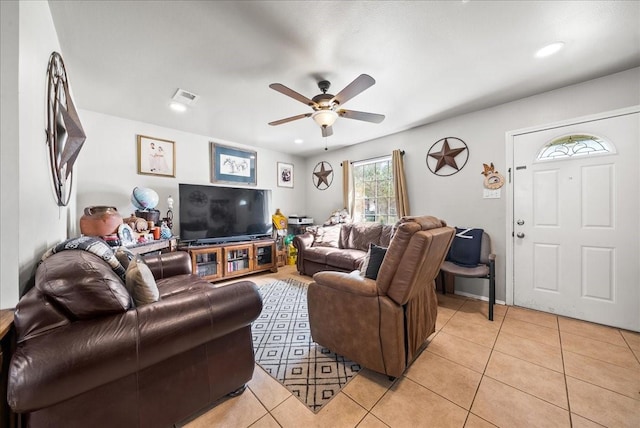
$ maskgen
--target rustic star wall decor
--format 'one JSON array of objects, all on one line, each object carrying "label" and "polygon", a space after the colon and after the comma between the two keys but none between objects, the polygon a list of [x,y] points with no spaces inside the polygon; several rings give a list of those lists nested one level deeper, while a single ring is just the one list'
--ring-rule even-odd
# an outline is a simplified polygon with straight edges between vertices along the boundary
[{"label": "rustic star wall decor", "polygon": [[330,164],[325,161],[320,161],[314,168],[313,172],[314,180],[314,186],[320,190],[324,190],[328,188],[331,184],[333,179],[333,170]]},{"label": "rustic star wall decor", "polygon": [[73,167],[80,151],[86,139],[86,135],[84,131],[70,93],[67,76],[63,60],[59,53],[53,52],[50,57],[47,70],[47,122],[46,135],[49,152],[49,160],[54,190],[58,206],[67,206],[70,199],[73,180]]},{"label": "rustic star wall decor", "polygon": [[[429,170],[433,173],[440,176],[447,176],[455,174],[465,166],[467,162],[469,154],[468,147],[464,141],[455,137],[447,137],[437,141],[432,145],[428,152],[426,160]],[[455,160],[458,156],[461,165]]]}]

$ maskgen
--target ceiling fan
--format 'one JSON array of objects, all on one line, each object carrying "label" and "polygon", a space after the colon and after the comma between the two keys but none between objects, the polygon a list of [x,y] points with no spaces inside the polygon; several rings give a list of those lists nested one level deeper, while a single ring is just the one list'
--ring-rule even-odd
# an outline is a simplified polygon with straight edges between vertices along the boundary
[{"label": "ceiling fan", "polygon": [[321,127],[323,137],[331,136],[333,133],[332,126],[338,117],[341,117],[375,123],[383,122],[385,115],[343,109],[339,107],[349,100],[375,84],[375,80],[370,76],[366,74],[361,74],[341,91],[336,95],[329,94],[327,91],[331,85],[329,81],[325,80],[318,82],[318,86],[322,93],[317,95],[310,99],[287,87],[279,83],[270,84],[269,87],[277,91],[309,106],[313,109],[313,112],[294,116],[271,122],[268,124],[273,126],[282,124],[307,117],[312,117],[317,124]]}]

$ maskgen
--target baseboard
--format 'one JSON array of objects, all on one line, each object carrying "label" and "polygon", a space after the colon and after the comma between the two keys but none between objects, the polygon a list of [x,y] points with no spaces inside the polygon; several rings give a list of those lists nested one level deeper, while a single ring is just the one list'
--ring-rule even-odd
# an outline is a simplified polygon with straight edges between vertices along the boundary
[{"label": "baseboard", "polygon": [[[459,291],[455,291],[454,294],[458,295],[488,302],[489,298],[485,296],[477,295],[472,294],[470,293]],[[496,300],[495,304],[506,305],[506,302],[501,300]]]}]

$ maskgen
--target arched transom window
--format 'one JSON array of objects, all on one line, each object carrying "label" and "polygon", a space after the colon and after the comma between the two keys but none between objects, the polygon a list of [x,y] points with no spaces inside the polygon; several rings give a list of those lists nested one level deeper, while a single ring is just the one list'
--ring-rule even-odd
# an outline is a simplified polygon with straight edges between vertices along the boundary
[{"label": "arched transom window", "polygon": [[597,136],[586,134],[572,134],[566,136],[560,137],[553,140],[544,146],[538,153],[536,160],[541,161],[565,159],[580,156],[610,154],[615,153],[615,147],[609,142]]}]

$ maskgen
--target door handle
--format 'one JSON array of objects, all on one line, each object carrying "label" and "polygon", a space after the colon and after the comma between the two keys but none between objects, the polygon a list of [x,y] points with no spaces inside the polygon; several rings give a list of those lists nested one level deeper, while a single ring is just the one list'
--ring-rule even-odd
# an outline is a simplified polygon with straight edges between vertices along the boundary
[{"label": "door handle", "polygon": [[524,220],[519,219],[517,222],[518,225],[524,225],[525,221],[524,223]]},{"label": "door handle", "polygon": [[521,232],[518,232],[516,236],[521,239],[524,238],[525,234]]}]

